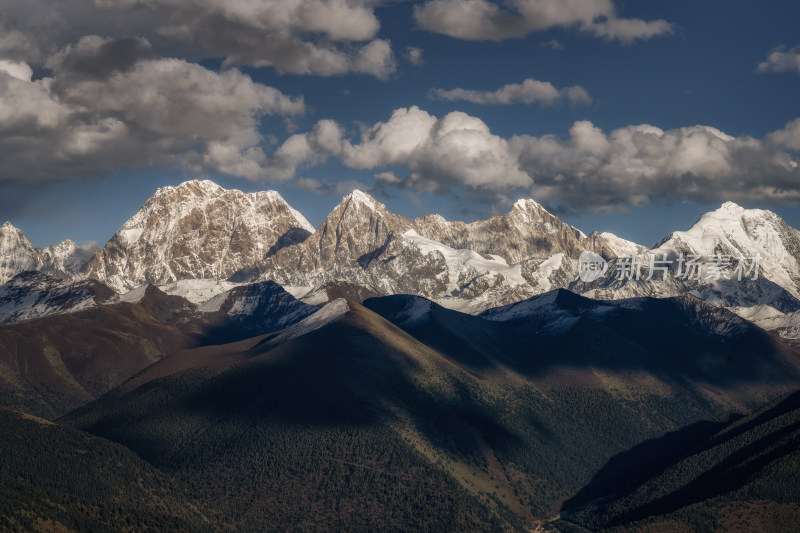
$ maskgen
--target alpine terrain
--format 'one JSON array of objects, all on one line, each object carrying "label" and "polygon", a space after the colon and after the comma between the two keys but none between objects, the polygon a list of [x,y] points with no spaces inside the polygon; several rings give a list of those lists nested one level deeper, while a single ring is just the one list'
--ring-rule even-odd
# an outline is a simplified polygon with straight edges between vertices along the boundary
[{"label": "alpine terrain", "polygon": [[[0,530],[380,531],[791,530],[797,516],[797,406],[800,372],[800,233],[773,213],[728,203],[649,248],[606,233],[583,234],[531,199],[515,201],[508,213],[468,224],[433,215],[409,221],[363,191],[351,191],[315,229],[275,192],[246,193],[195,180],[160,189],[100,250],[86,250],[69,241],[37,250],[10,222],[0,228],[0,443],[3,454]],[[585,251],[604,268],[587,280],[580,260]]]}]

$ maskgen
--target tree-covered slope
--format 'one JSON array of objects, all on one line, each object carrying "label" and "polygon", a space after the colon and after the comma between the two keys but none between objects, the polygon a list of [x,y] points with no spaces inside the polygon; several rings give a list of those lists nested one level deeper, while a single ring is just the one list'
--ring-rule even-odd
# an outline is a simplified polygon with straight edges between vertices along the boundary
[{"label": "tree-covered slope", "polygon": [[[266,337],[246,351],[212,364],[175,373],[159,372],[132,389],[101,399],[67,416],[66,423],[126,445],[160,469],[184,481],[200,497],[244,530],[324,529],[368,531],[383,530],[521,530],[538,520],[552,516],[615,456],[645,441],[703,420],[724,421],[745,402],[776,394],[791,384],[791,375],[776,386],[771,373],[745,373],[746,368],[762,368],[763,354],[741,348],[730,362],[724,356],[725,338],[679,355],[681,361],[703,356],[703,365],[688,366],[685,376],[666,350],[643,360],[650,345],[614,331],[630,317],[672,319],[671,331],[698,331],[696,309],[669,302],[604,320],[561,339],[584,350],[556,352],[558,336],[547,341],[528,324],[496,324],[500,331],[516,334],[500,346],[525,345],[506,356],[481,349],[460,358],[458,348],[470,339],[458,324],[477,326],[477,317],[461,323],[456,315],[441,316],[450,326],[439,331],[444,340],[411,336],[412,328],[382,307],[381,312],[408,330],[356,303],[337,301],[278,335]],[[728,364],[720,380],[695,385],[710,363]],[[793,351],[778,345],[774,361],[791,369]],[[597,344],[604,339],[614,343],[613,355]],[[775,341],[766,335],[764,347]]]},{"label": "tree-covered slope", "polygon": [[697,426],[685,429],[663,438],[644,443],[612,460],[593,481],[565,505],[562,515],[591,529],[606,529],[624,531],[654,531],[663,529],[703,531],[796,531],[800,507],[800,392],[796,392],[728,424]]},{"label": "tree-covered slope", "polygon": [[215,514],[189,495],[185,487],[157,470],[124,447],[78,430],[12,411],[0,408],[0,531],[122,532],[147,531],[215,531],[223,529]]}]

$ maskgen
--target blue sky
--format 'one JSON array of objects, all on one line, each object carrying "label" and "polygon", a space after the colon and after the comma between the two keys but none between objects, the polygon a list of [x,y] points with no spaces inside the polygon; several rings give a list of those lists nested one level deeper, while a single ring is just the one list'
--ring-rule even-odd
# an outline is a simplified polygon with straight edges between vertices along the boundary
[{"label": "blue sky", "polygon": [[96,5],[88,0],[0,2],[0,162],[0,218],[12,220],[37,247],[65,239],[103,243],[159,187],[202,176],[244,191],[275,189],[316,225],[353,186],[369,191],[395,212],[411,218],[436,211],[449,219],[473,220],[508,211],[516,197],[532,197],[584,231],[609,231],[649,246],[672,230],[683,229],[725,200],[776,211],[795,227],[800,227],[800,120],[800,12],[797,2],[732,2],[557,0],[429,0],[425,2],[371,2],[367,0],[288,0],[280,2],[193,0],[179,4],[165,0]]}]

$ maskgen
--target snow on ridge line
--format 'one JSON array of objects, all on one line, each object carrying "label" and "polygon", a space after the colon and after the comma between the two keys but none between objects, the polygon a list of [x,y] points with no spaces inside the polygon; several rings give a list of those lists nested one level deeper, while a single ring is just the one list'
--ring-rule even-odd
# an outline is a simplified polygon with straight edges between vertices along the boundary
[{"label": "snow on ridge line", "polygon": [[186,180],[175,186],[170,186],[170,185],[158,188],[156,194],[170,191],[178,189],[185,189],[192,185],[198,186],[204,189],[213,191],[224,190],[220,185],[213,181],[208,179],[194,179],[190,180]]},{"label": "snow on ridge line", "polygon": [[517,207],[521,209],[525,209],[529,206],[538,207],[547,212],[547,210],[540,204],[531,198],[520,198],[514,203],[512,208]]},{"label": "snow on ridge line", "polygon": [[379,204],[371,197],[367,194],[360,190],[355,189],[348,195],[343,198],[343,201],[352,200],[361,205],[365,205],[373,211],[377,209]]},{"label": "snow on ridge line", "polygon": [[82,282],[76,289],[71,282],[59,280],[51,284],[45,275],[38,274],[33,283],[27,283],[23,280],[13,281],[0,286],[0,323],[10,323],[30,320],[47,316],[72,313],[92,308],[97,306],[91,287]]},{"label": "snow on ridge line", "polygon": [[163,285],[157,287],[168,295],[180,296],[199,306],[205,303],[218,296],[241,284],[229,282],[224,280],[208,279],[185,279]]},{"label": "snow on ridge line", "polygon": [[[268,190],[263,192],[249,193],[252,195],[264,194],[270,201],[283,204],[294,218],[301,228],[312,233],[317,229],[297,210],[292,207],[281,195],[277,190]],[[238,189],[225,190],[228,191],[238,191]],[[249,196],[247,192],[242,194]]]},{"label": "snow on ridge line", "polygon": [[144,284],[129,291],[117,297],[116,300],[120,302],[135,303],[140,302],[145,295],[148,285]]},{"label": "snow on ridge line", "polygon": [[26,298],[21,301],[19,306],[6,309],[0,309],[0,324],[7,321],[16,322],[26,321],[50,316],[68,314],[74,313],[97,307],[97,305],[92,298],[83,299],[69,307],[58,308],[56,305],[52,305],[46,298]]},{"label": "snow on ridge line", "polygon": [[781,312],[773,307],[766,304],[757,305],[748,307],[728,307],[727,309],[741,317],[757,324],[761,321],[765,320],[778,319],[785,317],[786,313]]},{"label": "snow on ridge line", "polygon": [[649,251],[648,247],[620,237],[613,233],[609,232],[603,232],[599,234],[601,238],[603,238],[610,249],[619,257],[630,257],[639,255]]},{"label": "snow on ridge line", "polygon": [[518,285],[527,283],[521,273],[521,268],[520,264],[510,265],[503,259],[487,259],[476,251],[468,249],[455,249],[436,241],[420,236],[415,230],[411,229],[402,234],[403,240],[407,243],[416,245],[423,254],[427,255],[434,252],[438,252],[442,254],[449,269],[454,272],[458,271],[460,267],[473,267],[478,273],[501,274],[507,279]]},{"label": "snow on ridge line", "polygon": [[229,291],[225,291],[218,294],[199,304],[198,308],[200,312],[205,313],[214,313],[219,311],[227,299],[229,295]]},{"label": "snow on ridge line", "polygon": [[554,289],[525,300],[498,307],[488,309],[477,316],[490,321],[501,322],[536,316],[549,316],[554,319],[560,316],[567,316],[574,317],[580,315],[597,318],[619,309],[641,310],[648,297],[642,297],[613,300],[599,300],[591,298],[585,298],[588,307],[578,312],[571,311],[568,307],[560,307],[558,303],[559,295],[563,292],[571,292],[564,289]]},{"label": "snow on ridge line", "polygon": [[480,314],[481,318],[492,321],[501,322],[526,317],[537,311],[547,308],[551,308],[555,309],[555,304],[558,294],[558,290],[553,290],[541,294],[529,299],[503,306],[489,309]]},{"label": "snow on ridge line", "polygon": [[299,322],[289,327],[269,342],[271,346],[281,344],[321,328],[338,320],[346,315],[350,310],[348,303],[344,298],[339,298],[329,302],[317,311]]},{"label": "snow on ridge line", "polygon": [[420,320],[426,317],[431,311],[432,302],[430,300],[423,298],[416,298],[412,303],[405,311],[404,322],[408,323]]},{"label": "snow on ridge line", "polygon": [[[302,228],[311,233],[315,233],[316,229],[303,215],[284,200],[284,202],[288,208],[288,209],[297,222]],[[283,200],[282,196],[280,200]]]}]

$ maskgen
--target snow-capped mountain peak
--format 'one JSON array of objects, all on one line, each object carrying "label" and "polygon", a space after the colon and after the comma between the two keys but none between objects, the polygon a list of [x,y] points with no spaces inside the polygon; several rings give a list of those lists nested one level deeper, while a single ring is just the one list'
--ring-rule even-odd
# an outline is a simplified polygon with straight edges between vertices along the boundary
[{"label": "snow-capped mountain peak", "polygon": [[696,225],[702,228],[706,228],[741,224],[742,220],[751,220],[765,217],[771,215],[778,216],[769,211],[757,209],[746,209],[739,205],[733,202],[725,202],[717,209],[707,213],[702,216]]},{"label": "snow-capped mountain peak", "polygon": [[72,279],[76,277],[81,277],[80,275],[91,259],[95,250],[94,247],[80,247],[69,238],[56,245],[50,245],[43,249],[39,250],[43,264],[41,270],[49,275],[58,277],[64,279]]},{"label": "snow-capped mountain peak", "polygon": [[[673,232],[636,260],[643,268],[629,269],[630,276],[624,275],[625,263],[612,264],[606,275],[588,286],[572,285],[572,289],[583,294],[606,299],[646,296],[674,296],[691,293],[714,305],[737,308],[768,304],[783,312],[789,312],[800,309],[800,231],[791,227],[776,214],[768,210],[746,209],[732,202],[726,202],[717,209],[706,213],[688,230]],[[652,277],[650,268],[658,262],[666,262],[668,271]]]},{"label": "snow-capped mountain peak", "polygon": [[306,240],[287,247],[270,256],[268,261],[261,266],[284,285],[308,285],[308,280],[304,274],[300,280],[296,273],[317,270],[322,270],[319,277],[324,277],[325,271],[334,267],[358,267],[360,262],[369,262],[373,256],[379,255],[379,250],[411,227],[410,222],[404,217],[392,214],[384,205],[362,191],[356,190],[344,197],[317,229]]},{"label": "snow-capped mountain peak", "polygon": [[[674,296],[690,292],[713,304],[744,308],[764,304],[786,314],[800,309],[800,233],[771,211],[746,209],[730,201],[701,217],[691,228],[672,233],[651,250],[607,232],[587,235],[556,217],[533,199],[519,199],[508,213],[469,223],[447,220],[437,213],[412,221],[388,211],[387,206],[359,189],[347,194],[316,230],[275,191],[249,193],[224,189],[210,180],[193,180],[159,189],[86,266],[89,251],[69,240],[36,250],[9,221],[0,226],[0,281],[4,282],[25,270],[36,270],[67,280],[95,278],[121,293],[148,283],[201,304],[241,283],[272,280],[296,296],[317,304],[343,295],[355,301],[377,295],[410,294],[424,297],[445,306],[473,312],[518,301],[559,287],[604,300],[645,296]],[[643,265],[666,254],[673,258],[679,254],[709,257],[725,254],[735,262],[739,257],[760,258],[759,279],[748,283],[726,280],[685,279],[673,267],[663,276],[635,280],[615,277],[621,261],[635,256]],[[592,282],[579,281],[578,258],[584,250],[595,252],[611,262],[607,273]],[[249,295],[241,301],[256,302],[256,295]]]},{"label": "snow-capped mountain peak", "polygon": [[200,180],[196,179],[192,179],[183,182],[176,186],[167,186],[157,189],[153,196],[155,197],[172,193],[174,191],[184,192],[194,194],[198,196],[206,196],[223,193],[226,190],[211,180],[205,179]]},{"label": "snow-capped mountain peak", "polygon": [[243,268],[250,268],[278,246],[285,246],[303,240],[314,228],[275,191],[247,193],[237,190],[227,190],[208,180],[191,180],[177,186],[160,188],[130,220],[126,222],[91,262],[89,276],[105,281],[121,293],[146,283],[161,285],[183,279],[226,279]]},{"label": "snow-capped mountain peak", "polygon": [[732,202],[727,202],[718,209],[704,214],[689,230],[673,232],[657,245],[653,252],[674,252],[695,254],[704,256],[718,254],[753,256],[757,254],[771,261],[780,263],[794,271],[800,259],[800,232],[789,226],[776,214],[770,211],[755,209],[745,209]]},{"label": "snow-capped mountain peak", "polygon": [[745,210],[744,208],[732,201],[728,201],[723,203],[717,211],[724,211],[729,212],[735,214],[742,214]]},{"label": "snow-capped mountain peak", "polygon": [[357,189],[354,190],[348,195],[343,198],[343,202],[347,202],[348,204],[362,205],[372,210],[386,209],[385,205],[378,202],[368,194]]},{"label": "snow-capped mountain peak", "polygon": [[0,284],[5,283],[19,273],[24,271],[37,269],[40,264],[39,254],[32,245],[25,237],[22,231],[11,224],[10,221],[6,221],[0,228]]},{"label": "snow-capped mountain peak", "polygon": [[83,277],[82,273],[93,253],[93,249],[80,247],[71,240],[67,239],[60,243],[40,249],[35,248],[25,237],[22,231],[9,222],[5,222],[0,228],[0,285],[7,282],[20,273],[27,271],[41,271],[51,276],[66,280],[72,280]]},{"label": "snow-capped mountain peak", "polygon": [[29,244],[21,230],[13,225],[10,221],[6,221],[0,228],[0,242],[4,246],[16,245],[16,244],[24,242]]},{"label": "snow-capped mountain peak", "polygon": [[[515,202],[510,212],[505,216],[510,218],[516,222],[525,225],[537,225],[546,233],[552,235],[556,234],[560,229],[559,225],[553,222],[558,221],[561,225],[565,225],[562,221],[553,215],[533,199],[520,199]],[[574,231],[576,236],[581,239],[585,239],[586,235],[579,230],[570,226]]]},{"label": "snow-capped mountain peak", "polygon": [[529,198],[525,199],[520,197],[513,205],[512,210],[516,209],[524,211],[531,211],[539,209],[544,210],[543,206],[534,200]]},{"label": "snow-capped mountain peak", "polygon": [[553,215],[532,199],[519,199],[507,214],[494,216],[487,220],[481,220],[470,223],[458,222],[450,222],[437,215],[431,215],[414,220],[414,228],[420,236],[439,242],[452,248],[473,250],[481,254],[500,255],[509,265],[533,258],[544,259],[558,253],[564,253],[571,257],[577,258],[583,249],[590,249],[604,255],[608,255],[603,242],[595,242],[578,229],[571,226]]}]

